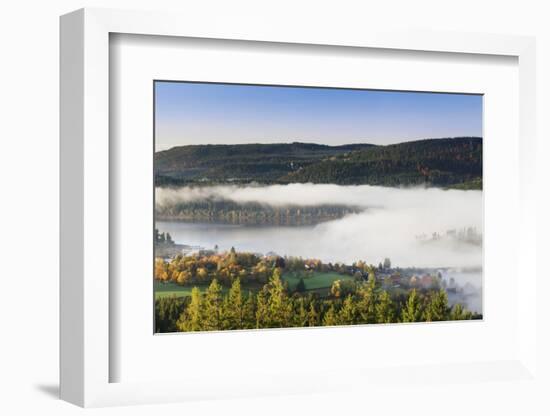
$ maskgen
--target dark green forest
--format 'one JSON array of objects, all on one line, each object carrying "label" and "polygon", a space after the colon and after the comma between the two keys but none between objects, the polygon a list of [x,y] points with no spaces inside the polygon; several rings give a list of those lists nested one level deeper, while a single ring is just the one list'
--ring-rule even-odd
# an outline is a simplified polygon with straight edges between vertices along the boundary
[{"label": "dark green forest", "polygon": [[341,218],[348,214],[362,212],[362,208],[338,204],[309,206],[273,206],[257,203],[239,203],[213,196],[194,201],[189,201],[155,207],[155,219],[160,220],[172,220],[194,222],[210,222],[249,225],[290,225],[294,226],[307,225],[313,225],[325,221]]},{"label": "dark green forest", "polygon": [[295,170],[317,162],[329,157],[374,146],[369,144],[354,144],[338,146],[331,146],[309,143],[275,143],[271,144],[200,145],[179,146],[155,153],[155,172],[157,185],[172,184],[183,184],[208,181],[221,183],[232,182],[244,182],[257,181],[263,183],[277,182],[279,178]]},{"label": "dark green forest", "polygon": [[341,184],[395,186],[425,185],[447,188],[472,189],[482,189],[482,139],[477,137],[461,137],[457,138],[428,139],[383,146],[360,144],[337,146],[299,143],[224,145],[196,145],[175,147],[155,154],[155,182],[157,186],[236,183],[283,184],[300,182]]}]

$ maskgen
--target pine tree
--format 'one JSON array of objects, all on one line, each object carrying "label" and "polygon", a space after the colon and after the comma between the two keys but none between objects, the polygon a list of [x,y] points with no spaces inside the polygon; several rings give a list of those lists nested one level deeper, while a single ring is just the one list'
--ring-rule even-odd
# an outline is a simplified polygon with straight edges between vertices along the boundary
[{"label": "pine tree", "polygon": [[307,322],[308,326],[313,327],[318,326],[319,322],[318,320],[318,316],[317,312],[315,308],[315,301],[311,300],[307,316]]},{"label": "pine tree", "polygon": [[451,311],[450,316],[450,320],[470,320],[472,317],[472,313],[464,308],[462,304],[455,304]]},{"label": "pine tree", "polygon": [[323,326],[333,326],[338,324],[336,312],[333,304],[331,303],[330,307],[324,315],[323,320]]},{"label": "pine tree", "polygon": [[440,290],[433,293],[428,304],[426,308],[425,315],[426,321],[440,321],[447,320],[449,316],[448,299],[447,295],[445,290]]},{"label": "pine tree", "polygon": [[168,297],[163,297],[155,300],[155,333],[175,332],[178,331],[177,322],[180,316],[185,310],[185,302],[184,298],[173,296]]},{"label": "pine tree", "polygon": [[174,243],[172,238],[170,234],[170,233],[167,232],[166,235],[166,243],[171,244],[173,244]]},{"label": "pine tree", "polygon": [[268,312],[269,314],[268,319],[271,327],[287,327],[291,325],[292,310],[292,306],[289,300],[284,286],[280,276],[280,271],[276,267],[268,284],[268,291],[269,295],[268,304]]},{"label": "pine tree", "polygon": [[257,295],[256,299],[256,328],[269,328],[269,314],[267,294],[264,285],[264,289],[260,290]]},{"label": "pine tree", "polygon": [[359,292],[360,298],[358,304],[358,310],[362,323],[376,323],[377,319],[376,312],[376,295],[375,288],[376,282],[375,278],[373,274],[369,273],[369,280],[367,284],[362,286]]},{"label": "pine tree", "polygon": [[301,276],[296,286],[295,291],[299,293],[301,293],[305,292],[306,288],[305,283],[302,277]]},{"label": "pine tree", "polygon": [[349,294],[344,301],[342,307],[338,313],[337,320],[338,324],[343,325],[351,325],[357,323],[357,312],[353,297]]},{"label": "pine tree", "polygon": [[420,298],[416,290],[417,289],[412,289],[408,297],[404,308],[402,312],[402,322],[419,322],[422,317],[422,310],[420,302]]},{"label": "pine tree", "polygon": [[308,316],[307,311],[305,306],[305,302],[303,296],[295,300],[296,305],[296,309],[293,314],[294,318],[294,326],[299,327],[303,327],[307,326]]},{"label": "pine tree", "polygon": [[202,303],[200,291],[196,286],[191,291],[191,301],[189,305],[186,309],[180,316],[177,325],[178,330],[187,332],[188,331],[199,331],[203,329],[203,324]]},{"label": "pine tree", "polygon": [[376,319],[378,323],[389,323],[394,322],[393,304],[390,296],[387,291],[383,291],[379,298],[378,302],[376,305]]},{"label": "pine tree", "polygon": [[203,330],[218,330],[222,329],[223,318],[222,299],[222,289],[217,280],[214,278],[205,293],[203,312]]},{"label": "pine tree", "polygon": [[239,329],[243,328],[243,304],[240,281],[238,278],[233,283],[230,289],[227,297],[227,301],[224,312],[225,323],[224,327],[228,329]]},{"label": "pine tree", "polygon": [[250,290],[244,304],[243,311],[243,328],[250,329],[256,327],[256,317],[255,296]]}]

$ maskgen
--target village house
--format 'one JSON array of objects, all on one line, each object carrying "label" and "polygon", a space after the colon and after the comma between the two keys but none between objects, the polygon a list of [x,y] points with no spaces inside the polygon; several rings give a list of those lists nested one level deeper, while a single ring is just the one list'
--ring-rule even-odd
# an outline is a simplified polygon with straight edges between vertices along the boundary
[{"label": "village house", "polygon": [[430,275],[426,274],[421,277],[420,282],[421,288],[428,289],[432,287],[434,283],[434,279]]}]

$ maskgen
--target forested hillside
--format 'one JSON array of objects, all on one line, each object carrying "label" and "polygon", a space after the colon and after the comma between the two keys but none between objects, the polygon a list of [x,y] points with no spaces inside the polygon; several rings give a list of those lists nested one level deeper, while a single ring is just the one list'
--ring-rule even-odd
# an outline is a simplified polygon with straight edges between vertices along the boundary
[{"label": "forested hillside", "polygon": [[390,186],[425,185],[444,187],[455,187],[463,189],[482,189],[482,139],[473,137],[429,139],[384,146],[377,146],[369,144],[358,144],[334,146],[300,143],[222,145],[197,145],[176,147],[155,154],[155,182],[157,186],[202,183],[286,183],[299,182],[349,184],[366,184]]},{"label": "forested hillside", "polygon": [[435,186],[453,186],[465,188],[481,188],[482,164],[482,140],[478,138],[457,138],[453,139],[437,139],[417,141],[385,146],[379,146],[353,152],[316,163],[280,178],[281,181],[298,182],[353,184],[363,184],[393,186],[422,184],[426,183]]},{"label": "forested hillside", "polygon": [[207,181],[221,183],[230,182],[245,182],[256,181],[264,183],[277,182],[279,178],[309,165],[330,157],[373,146],[368,144],[355,144],[339,146],[331,146],[308,143],[276,143],[272,144],[203,145],[192,145],[175,147],[155,154],[155,172],[157,185],[168,184],[182,184]]}]

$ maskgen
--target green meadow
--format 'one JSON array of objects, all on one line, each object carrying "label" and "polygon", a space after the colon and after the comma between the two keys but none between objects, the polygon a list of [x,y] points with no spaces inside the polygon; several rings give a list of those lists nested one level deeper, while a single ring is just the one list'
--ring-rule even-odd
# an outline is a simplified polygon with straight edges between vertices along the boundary
[{"label": "green meadow", "polygon": [[[283,274],[282,278],[288,285],[289,291],[294,291],[300,279],[303,278],[306,291],[314,291],[323,294],[327,294],[334,281],[339,280],[352,280],[353,276],[344,275],[332,272],[325,272],[296,273],[290,272]],[[170,297],[183,297],[190,296],[193,286],[182,286],[172,282],[164,282],[154,279],[154,287],[155,299]],[[251,284],[242,284],[244,292],[250,290],[256,292],[259,288],[258,284],[255,283]],[[202,293],[207,289],[208,285],[199,285],[198,287]],[[227,292],[227,288],[223,288],[223,292]]]}]

